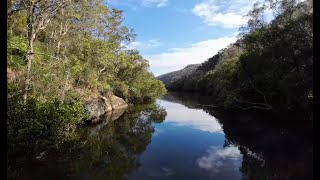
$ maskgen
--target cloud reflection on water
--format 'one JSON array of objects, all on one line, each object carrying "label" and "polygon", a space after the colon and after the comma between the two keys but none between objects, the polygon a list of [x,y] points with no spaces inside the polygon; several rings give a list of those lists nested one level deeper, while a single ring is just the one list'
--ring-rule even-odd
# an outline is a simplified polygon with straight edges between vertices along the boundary
[{"label": "cloud reflection on water", "polygon": [[224,148],[212,147],[207,151],[207,154],[197,159],[197,163],[199,167],[208,171],[212,174],[220,173],[222,171],[230,171],[239,169],[241,161],[239,160],[243,157],[242,156],[238,148],[238,147],[232,145]]},{"label": "cloud reflection on water", "polygon": [[191,126],[191,127],[202,131],[213,132],[222,132],[222,128],[221,126],[216,119],[216,118],[199,109],[191,109],[183,105],[166,101],[160,100],[158,102],[161,106],[166,107],[167,114],[165,122],[173,122],[180,126]]}]

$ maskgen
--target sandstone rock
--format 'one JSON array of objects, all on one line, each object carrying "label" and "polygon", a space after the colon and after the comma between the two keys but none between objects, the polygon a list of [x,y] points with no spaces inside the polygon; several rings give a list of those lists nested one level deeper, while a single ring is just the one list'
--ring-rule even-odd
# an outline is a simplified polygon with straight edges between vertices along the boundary
[{"label": "sandstone rock", "polygon": [[103,100],[99,99],[95,99],[91,101],[90,101],[85,104],[85,108],[92,118],[97,118],[102,115],[106,113],[106,109],[107,109],[106,105]]},{"label": "sandstone rock", "polygon": [[128,105],[123,99],[114,95],[110,95],[107,97],[102,96],[93,98],[86,103],[85,104],[85,108],[92,118],[91,122],[94,123],[96,123],[100,121],[100,119],[105,119],[99,117],[106,114],[109,112],[117,110],[125,109]]},{"label": "sandstone rock", "polygon": [[109,97],[111,104],[113,110],[118,109],[122,109],[127,107],[128,106],[126,102],[121,98],[113,95],[112,95]]},{"label": "sandstone rock", "polygon": [[99,133],[103,127],[107,125],[109,123],[119,118],[125,111],[125,109],[117,109],[119,110],[114,110],[106,113],[98,118],[92,120],[90,123],[94,125],[89,126],[91,133],[90,135],[95,135]]}]

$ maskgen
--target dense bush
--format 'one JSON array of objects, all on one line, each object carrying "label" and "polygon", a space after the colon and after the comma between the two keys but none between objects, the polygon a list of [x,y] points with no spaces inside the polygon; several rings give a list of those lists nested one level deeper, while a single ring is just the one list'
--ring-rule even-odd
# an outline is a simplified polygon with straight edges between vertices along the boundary
[{"label": "dense bush", "polygon": [[51,98],[44,102],[40,101],[33,97],[28,99],[27,103],[23,103],[21,94],[17,93],[7,98],[7,133],[9,154],[15,152],[22,153],[18,150],[22,150],[24,154],[34,155],[44,150],[49,150],[52,148],[60,148],[64,143],[73,138],[76,125],[82,123],[83,119],[88,118],[86,113],[82,104],[78,102],[63,102],[57,98]]},{"label": "dense bush", "polygon": [[[313,83],[313,24],[312,1],[297,2],[293,0],[291,1],[269,1],[262,4],[255,4],[253,10],[248,13],[249,20],[247,25],[242,28],[243,32],[237,42],[224,49],[204,63],[190,76],[181,78],[168,86],[168,90],[181,91],[194,91],[209,95],[214,103],[228,109],[255,109],[271,110],[279,112],[289,111],[301,112],[307,115],[312,111]],[[264,20],[264,12],[269,2],[269,7],[276,15],[275,19],[268,23]],[[205,73],[199,76],[194,73],[201,70]],[[214,58],[216,63],[209,63]]]},{"label": "dense bush", "polygon": [[[109,7],[101,0],[91,0],[89,1],[62,1],[65,3],[62,7],[56,4],[60,1],[37,1],[25,3],[21,1],[8,1],[7,42],[8,67],[24,73],[20,80],[21,87],[26,86],[27,62],[32,62],[29,74],[30,78],[29,90],[27,95],[34,95],[43,99],[53,96],[55,96],[62,100],[67,100],[77,96],[83,101],[89,96],[96,94],[114,94],[120,96],[130,103],[137,103],[146,100],[155,99],[162,95],[166,91],[162,83],[155,78],[149,71],[149,63],[141,56],[137,50],[128,49],[125,45],[134,41],[136,35],[133,30],[123,25],[123,11]],[[57,5],[57,10],[49,17],[50,23],[41,26],[41,23],[33,23],[33,31],[28,28],[28,19],[31,15],[26,12],[29,7],[33,6],[41,13],[33,15],[37,21],[42,18],[40,14],[51,10],[50,6],[54,6]],[[31,40],[27,33],[34,33],[37,29],[39,30],[35,35],[35,39]],[[33,50],[31,60],[27,53]],[[33,41],[33,48],[29,43]]]},{"label": "dense bush", "polygon": [[[74,132],[76,126],[88,117],[84,109],[83,102],[94,96],[109,94],[114,94],[124,99],[130,104],[135,104],[153,101],[166,92],[165,86],[150,73],[148,61],[141,56],[137,50],[128,49],[125,45],[134,41],[136,35],[133,30],[123,25],[123,11],[109,7],[101,0],[77,1],[7,1],[7,57],[8,65],[7,72],[9,85],[8,90],[8,116],[7,120],[8,132],[8,147],[10,154],[21,153],[28,158],[50,149],[59,149],[77,138]],[[35,9],[31,13],[29,9]]]}]

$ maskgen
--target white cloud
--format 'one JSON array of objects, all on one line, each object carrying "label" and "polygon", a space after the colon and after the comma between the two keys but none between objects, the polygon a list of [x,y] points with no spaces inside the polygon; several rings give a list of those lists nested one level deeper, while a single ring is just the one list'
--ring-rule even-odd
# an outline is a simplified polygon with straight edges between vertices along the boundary
[{"label": "white cloud", "polygon": [[152,39],[145,42],[137,41],[136,41],[129,44],[127,46],[128,49],[135,49],[139,50],[144,49],[149,49],[161,46],[161,42],[159,40],[155,39]]},{"label": "white cloud", "polygon": [[210,0],[206,0],[202,2],[197,4],[196,4],[192,11],[194,14],[202,18],[204,22],[205,23],[210,26],[222,26],[226,28],[235,28],[246,23],[247,21],[245,17],[243,17],[252,7],[255,1],[251,0],[228,0],[224,1]]},{"label": "white cloud", "polygon": [[214,117],[199,109],[186,109],[183,105],[166,101],[160,100],[159,99],[159,104],[165,107],[166,107],[167,114],[165,122],[174,122],[176,125],[181,126],[190,126],[195,129],[208,132],[221,132],[222,134],[222,127]]},{"label": "white cloud", "polygon": [[172,71],[178,70],[190,64],[202,63],[203,62],[214,55],[220,50],[226,47],[231,43],[236,41],[236,36],[227,36],[229,37],[224,37],[216,39],[211,39],[204,41],[198,42],[193,44],[189,47],[181,48],[174,48],[170,49],[165,52],[157,54],[144,55],[145,59],[149,60],[152,72],[156,75],[158,75]]},{"label": "white cloud", "polygon": [[143,0],[142,3],[142,5],[150,7],[153,6],[159,7],[158,8],[167,6],[168,2],[168,0]]},{"label": "white cloud", "polygon": [[238,169],[241,165],[241,160],[242,156],[238,148],[238,147],[232,145],[224,148],[211,147],[207,152],[207,155],[205,155],[197,159],[197,163],[199,167],[208,171],[212,174],[221,173],[221,171],[231,171],[231,172]]}]

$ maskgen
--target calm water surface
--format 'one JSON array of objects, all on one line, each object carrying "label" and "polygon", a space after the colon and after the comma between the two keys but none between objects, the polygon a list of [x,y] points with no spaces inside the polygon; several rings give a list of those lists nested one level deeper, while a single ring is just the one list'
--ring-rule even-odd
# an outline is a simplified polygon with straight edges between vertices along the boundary
[{"label": "calm water surface", "polygon": [[154,124],[155,131],[152,138],[151,142],[140,156],[139,159],[141,166],[135,171],[129,175],[129,179],[214,179],[244,179],[244,175],[240,171],[242,156],[237,146],[231,145],[225,146],[226,140],[222,128],[217,119],[200,109],[191,109],[181,104],[171,102],[164,100],[159,100],[158,104],[166,109],[167,115],[164,122],[158,124]]},{"label": "calm water surface", "polygon": [[41,161],[34,162],[26,167],[18,179],[130,179],[134,180],[155,179],[200,179],[226,180],[249,179],[312,179],[313,168],[312,163],[313,152],[312,147],[312,128],[299,124],[292,123],[283,125],[270,123],[271,117],[260,115],[256,116],[245,114],[234,114],[218,111],[206,105],[206,98],[190,95],[168,94],[154,104],[146,106],[136,106],[125,111],[121,111],[106,115],[105,120],[98,124],[79,128],[76,148],[69,151],[60,152],[59,155],[49,156]]}]

